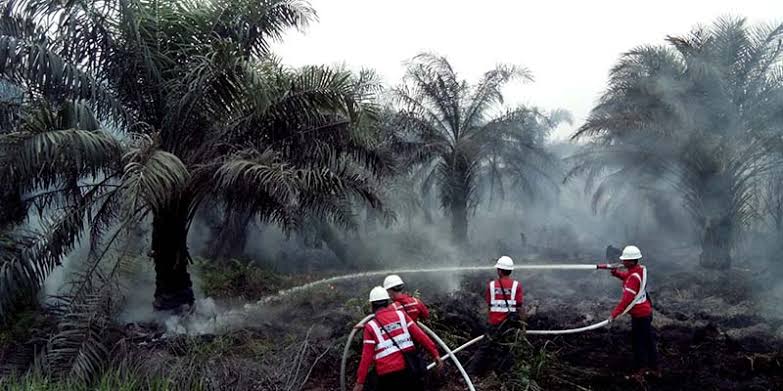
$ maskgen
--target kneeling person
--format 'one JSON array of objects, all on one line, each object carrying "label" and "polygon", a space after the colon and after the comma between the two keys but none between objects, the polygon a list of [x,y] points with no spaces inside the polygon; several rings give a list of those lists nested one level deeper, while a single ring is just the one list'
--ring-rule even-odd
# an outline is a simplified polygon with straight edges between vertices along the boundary
[{"label": "kneeling person", "polygon": [[374,364],[378,377],[378,390],[401,391],[416,391],[423,390],[423,380],[411,373],[411,369],[406,364],[406,356],[415,357],[416,348],[414,342],[420,344],[436,360],[440,369],[443,365],[440,356],[434,343],[405,313],[390,306],[390,298],[387,291],[381,287],[376,287],[371,290],[369,299],[376,317],[364,325],[363,348],[354,391],[363,391],[364,383],[371,365]]}]

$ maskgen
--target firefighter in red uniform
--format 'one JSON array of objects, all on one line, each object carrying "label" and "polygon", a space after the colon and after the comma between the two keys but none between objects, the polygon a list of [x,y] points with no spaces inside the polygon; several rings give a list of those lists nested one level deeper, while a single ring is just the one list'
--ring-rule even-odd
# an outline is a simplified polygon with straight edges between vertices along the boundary
[{"label": "firefighter in red uniform", "polygon": [[429,318],[429,311],[425,304],[420,300],[403,293],[404,283],[402,279],[397,275],[388,275],[383,282],[383,286],[388,292],[393,302],[395,309],[404,311],[414,322],[418,322],[419,318],[425,319]]},{"label": "firefighter in red uniform", "polygon": [[[473,373],[480,374],[490,367],[501,370],[506,367],[510,367],[514,364],[510,349],[504,348],[503,344],[508,344],[507,338],[509,329],[523,328],[526,315],[523,305],[524,292],[520,282],[510,277],[514,267],[513,260],[507,256],[501,256],[495,264],[498,278],[489,282],[485,293],[485,297],[488,307],[488,327],[484,342],[469,364],[470,369]],[[498,361],[494,365],[491,361]]]},{"label": "firefighter in red uniform", "polygon": [[621,315],[629,305],[633,305],[629,312],[632,322],[632,345],[634,360],[634,372],[633,377],[640,381],[646,373],[658,374],[656,345],[652,324],[652,306],[646,292],[647,272],[646,268],[638,263],[643,259],[639,248],[635,246],[626,246],[619,258],[622,262],[627,271],[611,270],[612,275],[624,281],[622,299],[611,313],[609,320],[611,322]]},{"label": "firefighter in red uniform", "polygon": [[356,384],[353,391],[364,391],[364,383],[371,365],[375,364],[375,370],[378,376],[378,391],[418,391],[423,390],[422,380],[413,376],[406,364],[406,356],[415,357],[416,348],[414,342],[422,346],[436,360],[439,371],[443,366],[440,356],[434,343],[405,313],[390,306],[390,298],[387,291],[382,287],[376,287],[371,290],[369,299],[371,303],[375,318],[367,322],[364,327],[362,356],[360,361]]}]

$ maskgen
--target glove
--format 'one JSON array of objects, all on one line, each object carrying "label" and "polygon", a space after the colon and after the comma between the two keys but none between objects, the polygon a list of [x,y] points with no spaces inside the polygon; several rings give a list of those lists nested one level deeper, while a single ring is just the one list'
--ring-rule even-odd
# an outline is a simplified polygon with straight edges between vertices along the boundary
[{"label": "glove", "polygon": [[363,384],[355,384],[354,389],[353,387],[353,391],[363,391]]},{"label": "glove", "polygon": [[443,371],[444,367],[444,360],[441,358],[440,358],[436,360],[436,370],[439,374],[440,373]]}]

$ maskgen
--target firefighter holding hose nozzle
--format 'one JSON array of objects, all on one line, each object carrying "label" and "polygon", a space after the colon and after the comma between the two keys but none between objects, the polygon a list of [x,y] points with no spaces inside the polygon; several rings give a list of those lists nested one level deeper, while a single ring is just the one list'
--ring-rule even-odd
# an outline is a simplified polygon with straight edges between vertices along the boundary
[{"label": "firefighter holding hose nozzle", "polygon": [[615,268],[611,268],[611,275],[623,281],[623,292],[621,300],[612,312],[608,319],[610,323],[623,314],[627,307],[633,305],[628,312],[632,321],[632,345],[634,361],[634,372],[631,377],[637,380],[642,381],[645,374],[651,374],[658,375],[657,356],[654,333],[652,325],[652,306],[646,292],[647,272],[646,268],[640,264],[642,255],[638,247],[631,245],[625,247],[619,257],[626,271],[621,271]]},{"label": "firefighter holding hose nozzle", "polygon": [[420,391],[424,389],[422,377],[426,368],[424,362],[419,362],[414,342],[422,346],[437,361],[439,371],[443,366],[440,356],[434,343],[418,326],[410,317],[403,312],[390,305],[391,299],[386,289],[382,287],[376,287],[371,290],[369,298],[375,317],[364,325],[362,354],[357,375],[357,380],[353,391],[363,391],[365,381],[371,365],[374,364],[378,377],[377,391],[387,390],[392,391]]}]

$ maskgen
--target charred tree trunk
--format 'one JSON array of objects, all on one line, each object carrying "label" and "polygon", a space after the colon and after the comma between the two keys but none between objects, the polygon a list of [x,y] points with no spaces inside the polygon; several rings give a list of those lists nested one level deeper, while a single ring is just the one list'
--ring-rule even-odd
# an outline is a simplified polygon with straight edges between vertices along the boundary
[{"label": "charred tree trunk", "polygon": [[244,255],[244,251],[247,241],[247,228],[253,218],[253,214],[248,212],[240,213],[226,213],[223,218],[222,223],[212,230],[213,235],[206,253],[207,257],[214,259],[225,259],[238,258]]},{"label": "charred tree trunk", "polygon": [[186,305],[192,305],[194,301],[191,279],[187,269],[191,259],[187,246],[188,215],[185,201],[175,206],[164,211],[154,214],[153,219],[151,253],[155,265],[156,279],[155,300],[153,305],[156,310],[176,310]]},{"label": "charred tree trunk", "polygon": [[736,184],[732,176],[726,173],[718,164],[717,167],[707,166],[712,170],[707,170],[700,175],[699,198],[701,202],[699,203],[700,215],[704,216],[702,220],[702,251],[700,255],[700,265],[706,268],[724,270],[731,267],[731,257],[730,253],[734,237],[734,229],[733,190]]},{"label": "charred tree trunk", "polygon": [[27,215],[27,210],[22,199],[21,195],[16,187],[7,185],[0,188],[0,217],[0,229],[8,229],[23,222]]},{"label": "charred tree trunk", "polygon": [[451,207],[451,220],[452,238],[455,244],[465,244],[467,240],[467,231],[468,227],[467,212],[467,203],[464,198],[460,198],[453,203]]},{"label": "charred tree trunk", "polygon": [[371,232],[376,230],[378,223],[378,215],[377,211],[373,208],[368,206],[366,209],[365,227],[368,232]]},{"label": "charred tree trunk", "polygon": [[423,211],[425,224],[430,225],[434,224],[434,219],[430,208],[429,205],[425,205],[422,209]]},{"label": "charred tree trunk", "polygon": [[318,227],[318,234],[319,238],[337,257],[342,263],[346,262],[349,259],[347,247],[336,231],[328,223],[321,223]]},{"label": "charred tree trunk", "polygon": [[702,251],[700,255],[700,265],[706,268],[723,270],[731,268],[731,253],[730,255],[732,237],[731,220],[727,215],[718,219],[707,219],[703,229],[702,242]]},{"label": "charred tree trunk", "polygon": [[447,191],[448,197],[447,205],[449,205],[451,221],[452,239],[455,245],[466,245],[468,237],[468,205],[471,194],[470,166],[468,158],[461,154],[455,154],[452,157],[447,187],[441,191]]}]

